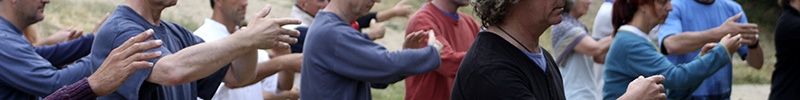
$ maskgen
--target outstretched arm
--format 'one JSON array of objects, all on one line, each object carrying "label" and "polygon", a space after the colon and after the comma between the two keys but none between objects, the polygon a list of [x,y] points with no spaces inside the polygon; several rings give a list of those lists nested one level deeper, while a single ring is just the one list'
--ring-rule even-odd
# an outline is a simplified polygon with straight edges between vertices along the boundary
[{"label": "outstretched arm", "polygon": [[[251,52],[235,52],[245,50],[267,49],[275,47],[288,47],[288,43],[296,43],[296,39],[284,35],[296,36],[300,34],[295,31],[281,28],[281,26],[288,24],[299,24],[301,21],[294,19],[270,19],[265,17],[269,14],[270,7],[268,6],[258,14],[253,21],[249,23],[249,27],[238,31],[228,37],[212,42],[201,43],[184,49],[171,55],[166,56],[158,61],[147,79],[147,81],[167,86],[179,85],[197,80],[208,76],[217,71],[225,65]],[[245,79],[241,80],[246,83]]]}]

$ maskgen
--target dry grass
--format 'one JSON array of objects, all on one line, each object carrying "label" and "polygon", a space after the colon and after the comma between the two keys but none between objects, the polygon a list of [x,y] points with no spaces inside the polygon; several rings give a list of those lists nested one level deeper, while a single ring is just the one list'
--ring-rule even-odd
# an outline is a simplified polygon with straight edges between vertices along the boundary
[{"label": "dry grass", "polygon": [[[45,20],[37,24],[41,39],[60,29],[70,27],[85,30],[92,30],[96,22],[106,13],[113,11],[124,0],[53,0],[46,8],[45,12],[46,16]],[[212,11],[208,4],[208,0],[194,0],[190,1],[184,0],[180,0],[176,6],[168,8],[162,13],[162,19],[180,24],[190,30],[194,30],[202,24],[204,19],[210,17]],[[765,49],[765,66],[760,70],[756,70],[749,68],[741,61],[736,60],[734,70],[734,83],[739,84],[764,84],[769,82],[775,61],[774,52],[774,47],[772,41],[772,35],[764,35],[762,45]],[[377,40],[376,42],[383,45],[390,50],[400,50],[403,39],[403,32],[405,29],[408,18],[395,18],[386,22],[387,32],[384,39]],[[254,14],[267,4],[272,5],[272,11],[270,17],[274,18],[281,17],[289,17],[289,12],[293,4],[293,0],[250,0],[248,8],[248,15]],[[403,99],[404,93],[404,82],[401,81],[383,90],[373,89],[373,98],[379,100],[396,100]],[[603,0],[595,0],[590,8],[590,13],[579,19],[585,22],[586,26],[591,26],[597,11]],[[388,9],[400,0],[384,0],[374,6],[373,11],[378,11]],[[550,33],[549,30],[540,35],[540,44],[548,50],[552,50],[550,42]],[[409,0],[408,3],[413,5],[415,9],[428,0]],[[472,7],[461,7],[460,11],[475,16]],[[768,29],[763,29],[768,33],[773,32]]]}]

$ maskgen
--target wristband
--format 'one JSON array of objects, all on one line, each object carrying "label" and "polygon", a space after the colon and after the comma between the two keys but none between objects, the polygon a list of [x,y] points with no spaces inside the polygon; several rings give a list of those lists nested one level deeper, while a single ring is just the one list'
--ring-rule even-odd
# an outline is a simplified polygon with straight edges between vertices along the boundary
[{"label": "wristband", "polygon": [[748,45],[747,47],[750,49],[754,49],[759,47],[759,41],[758,39],[754,45]]}]

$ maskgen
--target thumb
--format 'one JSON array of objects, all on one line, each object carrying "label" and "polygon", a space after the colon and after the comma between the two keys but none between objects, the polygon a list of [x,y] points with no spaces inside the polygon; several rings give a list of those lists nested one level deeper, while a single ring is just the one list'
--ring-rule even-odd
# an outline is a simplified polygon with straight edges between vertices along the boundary
[{"label": "thumb", "polygon": [[436,37],[434,31],[433,30],[429,30],[428,33],[428,42],[429,44],[433,44],[434,42],[435,40],[436,42]]},{"label": "thumb", "polygon": [[259,18],[264,18],[270,13],[271,9],[271,5],[267,4],[261,11],[256,14],[256,19]]},{"label": "thumb", "polygon": [[741,12],[729,18],[727,21],[732,22],[734,22],[738,20],[743,16],[743,12]]}]

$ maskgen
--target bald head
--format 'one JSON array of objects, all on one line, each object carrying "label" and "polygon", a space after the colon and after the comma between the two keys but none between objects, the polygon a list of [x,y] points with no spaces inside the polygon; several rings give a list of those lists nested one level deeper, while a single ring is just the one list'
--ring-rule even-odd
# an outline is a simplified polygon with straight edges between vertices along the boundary
[{"label": "bald head", "polygon": [[315,16],[318,11],[325,8],[328,4],[330,0],[296,0],[296,6],[297,6],[302,10],[308,13],[313,16]]},{"label": "bald head", "polygon": [[21,30],[32,24],[36,23],[44,19],[44,13],[43,15],[45,5],[51,1],[49,0],[0,0],[0,6],[2,6],[0,9],[0,16],[1,16],[10,22],[16,27]]}]

